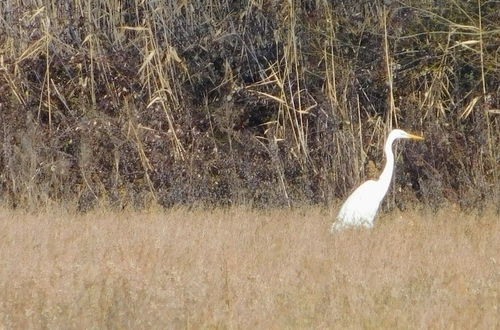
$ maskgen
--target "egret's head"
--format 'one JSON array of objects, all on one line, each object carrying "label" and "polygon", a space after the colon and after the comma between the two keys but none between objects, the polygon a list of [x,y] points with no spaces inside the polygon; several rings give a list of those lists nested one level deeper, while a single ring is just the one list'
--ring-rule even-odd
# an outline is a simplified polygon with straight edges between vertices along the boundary
[{"label": "egret's head", "polygon": [[393,129],[389,135],[389,139],[396,139],[403,138],[408,139],[423,140],[424,138],[420,136],[411,134],[399,129]]}]

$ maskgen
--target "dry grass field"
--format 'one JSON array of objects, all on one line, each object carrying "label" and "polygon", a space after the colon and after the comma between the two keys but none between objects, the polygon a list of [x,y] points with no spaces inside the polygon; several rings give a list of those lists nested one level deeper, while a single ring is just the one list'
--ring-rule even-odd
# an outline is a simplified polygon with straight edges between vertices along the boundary
[{"label": "dry grass field", "polygon": [[[500,56],[500,1],[479,0],[330,1],[326,0],[153,1],[133,0],[9,0],[0,2],[0,257],[0,329],[289,329],[366,328],[499,329],[500,253]],[[381,173],[384,162],[383,146],[389,130],[401,128],[426,137],[419,143],[400,143],[395,149],[397,170],[386,208],[404,211],[383,212],[374,229],[329,233],[337,208],[320,207],[344,197],[362,182]],[[426,205],[419,209],[406,209],[406,205]]]},{"label": "dry grass field", "polygon": [[207,210],[153,209],[146,212],[115,212],[99,210],[79,215],[57,210],[33,213],[0,209],[0,328],[101,329],[149,328],[168,329],[226,328],[233,329],[326,328],[376,328],[493,329],[498,326],[500,239],[500,224],[497,211],[487,211],[480,215],[463,213],[450,207],[435,213],[423,210],[406,213],[393,212],[382,216],[373,230],[354,230],[330,234],[329,229],[335,210],[315,208],[258,211],[241,208]]}]

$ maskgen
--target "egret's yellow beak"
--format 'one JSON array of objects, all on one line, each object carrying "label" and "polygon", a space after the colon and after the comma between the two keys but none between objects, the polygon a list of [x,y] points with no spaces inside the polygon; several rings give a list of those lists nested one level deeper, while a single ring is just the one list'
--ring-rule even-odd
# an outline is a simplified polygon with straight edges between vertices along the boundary
[{"label": "egret's yellow beak", "polygon": [[423,140],[425,139],[421,136],[410,134],[408,132],[408,138],[418,140]]}]

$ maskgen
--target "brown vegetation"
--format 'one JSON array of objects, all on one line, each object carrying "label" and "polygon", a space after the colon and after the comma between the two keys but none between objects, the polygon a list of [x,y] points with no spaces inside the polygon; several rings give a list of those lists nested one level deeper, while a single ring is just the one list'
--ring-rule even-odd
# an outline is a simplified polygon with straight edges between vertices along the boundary
[{"label": "brown vegetation", "polygon": [[[498,320],[499,269],[500,131],[499,17],[498,2],[478,0],[329,1],[325,0],[283,1],[242,0],[232,1],[0,0],[0,204],[7,206],[0,209],[0,328],[386,328],[493,328]],[[328,234],[335,211],[320,209],[381,169],[384,137],[395,126],[425,135],[426,142],[398,148],[396,185],[382,209],[392,209],[371,231],[357,230]],[[59,210],[61,205],[72,205],[88,214]],[[426,211],[403,211],[417,205]],[[170,208],[150,210],[152,204]],[[456,208],[438,208],[451,202]],[[285,212],[274,206],[292,206]],[[193,205],[211,207],[200,211]],[[213,204],[227,208],[212,210]]]},{"label": "brown vegetation", "polygon": [[366,176],[365,165],[371,162],[382,166],[381,146],[389,128],[398,126],[426,135],[426,143],[400,149],[397,180],[410,197],[435,206],[449,199],[465,207],[479,207],[487,200],[498,201],[500,146],[498,50],[500,12],[496,1],[328,1],[324,0],[284,1],[243,0],[239,1],[59,1],[11,0],[0,2],[0,194],[11,206],[42,205],[50,201],[77,200],[83,211],[104,201],[119,208],[129,205],[140,206],[152,200],[166,206],[199,201],[226,205],[241,202],[263,205],[291,205],[301,202],[325,203],[348,192]]},{"label": "brown vegetation", "polygon": [[395,212],[381,218],[373,230],[355,230],[329,234],[329,228],[333,217],[332,210],[308,208],[290,210],[254,211],[240,208],[213,211],[174,209],[168,211],[152,210],[144,213],[96,211],[78,215],[56,210],[35,214],[0,209],[0,327],[12,329],[47,328],[81,329],[132,328],[185,329],[214,328],[272,329],[297,328],[395,328],[408,329],[421,328],[494,329],[498,322],[500,224],[494,212],[486,212],[482,216],[461,213],[455,208],[444,209],[435,215],[425,210],[401,213]]}]

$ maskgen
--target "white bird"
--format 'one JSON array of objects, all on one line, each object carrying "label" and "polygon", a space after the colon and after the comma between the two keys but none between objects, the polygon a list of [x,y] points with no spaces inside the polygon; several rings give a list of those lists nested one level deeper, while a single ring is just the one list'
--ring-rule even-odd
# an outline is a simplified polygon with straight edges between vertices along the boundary
[{"label": "white bird", "polygon": [[387,192],[392,178],[394,167],[394,156],[392,150],[392,145],[395,140],[401,138],[408,139],[423,140],[423,137],[411,134],[399,129],[394,129],[389,133],[384,149],[386,160],[386,164],[384,169],[378,180],[368,180],[358,187],[347,199],[342,206],[337,217],[337,221],[332,224],[331,232],[349,227],[364,226],[368,228],[373,227],[373,222],[378,210],[380,204]]}]

